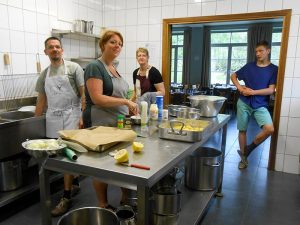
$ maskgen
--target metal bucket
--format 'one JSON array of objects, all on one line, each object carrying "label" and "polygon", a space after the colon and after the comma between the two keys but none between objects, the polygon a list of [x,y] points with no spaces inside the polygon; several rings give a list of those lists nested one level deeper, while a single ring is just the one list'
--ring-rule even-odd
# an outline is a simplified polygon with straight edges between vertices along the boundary
[{"label": "metal bucket", "polygon": [[164,215],[174,215],[178,214],[181,210],[181,207],[182,195],[180,191],[177,191],[177,194],[161,193],[154,193],[153,196],[154,199],[153,210],[155,214]]},{"label": "metal bucket", "polygon": [[22,164],[21,159],[15,159],[15,160],[0,162],[0,191],[9,191],[14,190],[18,188],[22,185]]},{"label": "metal bucket", "polygon": [[117,215],[113,212],[109,210],[103,208],[93,207],[83,207],[85,208],[81,208],[73,210],[63,215],[58,222],[57,225],[119,225],[119,221]]},{"label": "metal bucket", "polygon": [[116,214],[119,219],[120,223],[120,225],[136,225],[135,217],[135,213],[132,208],[132,207],[128,205],[124,205],[124,206],[117,207]]},{"label": "metal bucket", "polygon": [[190,188],[196,190],[209,191],[214,190],[219,187],[221,173],[222,153],[216,149],[205,147],[201,147],[195,150],[193,154],[187,157],[185,161],[185,185]]},{"label": "metal bucket", "polygon": [[154,212],[153,217],[153,224],[156,225],[177,225],[178,223],[179,214],[173,215],[163,215],[155,214]]}]

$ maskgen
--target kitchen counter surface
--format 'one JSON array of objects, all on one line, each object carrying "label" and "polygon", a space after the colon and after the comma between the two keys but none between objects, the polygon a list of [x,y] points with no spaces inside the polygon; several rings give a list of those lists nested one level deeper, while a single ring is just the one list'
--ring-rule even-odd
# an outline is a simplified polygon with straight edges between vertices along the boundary
[{"label": "kitchen counter surface", "polygon": [[[81,154],[76,162],[72,162],[63,157],[49,158],[46,160],[40,171],[41,202],[46,203],[42,205],[43,214],[42,225],[51,225],[51,217],[50,212],[51,202],[49,192],[49,171],[56,171],[64,173],[72,173],[95,177],[100,179],[105,182],[137,190],[139,214],[138,215],[138,225],[148,225],[150,213],[148,200],[150,193],[150,188],[165,175],[176,165],[187,156],[207,141],[214,133],[223,128],[222,141],[222,151],[225,152],[226,136],[226,129],[230,116],[220,114],[214,118],[205,118],[213,123],[210,130],[205,134],[200,142],[190,143],[167,140],[158,138],[158,134],[156,126],[149,125],[148,130],[141,130],[139,127],[135,129],[139,135],[148,135],[148,138],[138,137],[137,141],[144,143],[144,150],[140,153],[133,153],[131,147],[131,143],[126,143],[117,145],[102,153],[92,152]],[[144,170],[120,165],[115,163],[114,159],[109,154],[110,151],[121,148],[126,148],[129,153],[129,162],[149,166],[151,170]]]}]

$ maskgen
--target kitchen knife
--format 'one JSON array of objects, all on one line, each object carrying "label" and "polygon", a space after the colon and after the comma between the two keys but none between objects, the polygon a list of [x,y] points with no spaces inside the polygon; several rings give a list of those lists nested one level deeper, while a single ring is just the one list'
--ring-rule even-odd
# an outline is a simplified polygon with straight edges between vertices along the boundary
[{"label": "kitchen knife", "polygon": [[120,164],[125,166],[137,168],[146,170],[150,170],[150,167],[138,164],[132,164],[126,163],[122,163]]}]

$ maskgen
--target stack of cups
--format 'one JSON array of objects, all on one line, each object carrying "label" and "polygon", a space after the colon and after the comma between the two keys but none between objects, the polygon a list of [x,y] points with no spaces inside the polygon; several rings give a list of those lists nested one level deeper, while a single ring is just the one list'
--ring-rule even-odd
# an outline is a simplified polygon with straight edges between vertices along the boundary
[{"label": "stack of cups", "polygon": [[163,96],[156,96],[156,102],[158,109],[158,120],[160,121],[162,120],[163,112]]}]

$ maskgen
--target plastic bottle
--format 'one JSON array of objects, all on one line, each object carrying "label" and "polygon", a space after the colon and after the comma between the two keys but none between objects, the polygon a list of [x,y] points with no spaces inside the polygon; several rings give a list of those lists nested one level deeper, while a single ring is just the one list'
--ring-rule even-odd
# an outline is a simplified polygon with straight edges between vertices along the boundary
[{"label": "plastic bottle", "polygon": [[151,104],[150,107],[150,119],[153,120],[158,120],[158,109],[157,104]]},{"label": "plastic bottle", "polygon": [[162,119],[163,105],[163,96],[156,96],[156,103],[158,107],[158,120],[161,121]]},{"label": "plastic bottle", "polygon": [[117,127],[120,129],[124,128],[124,115],[120,115],[122,114],[118,115],[117,122]]},{"label": "plastic bottle", "polygon": [[141,104],[141,126],[145,126],[147,124],[148,120],[148,103],[146,101],[142,101]]}]

